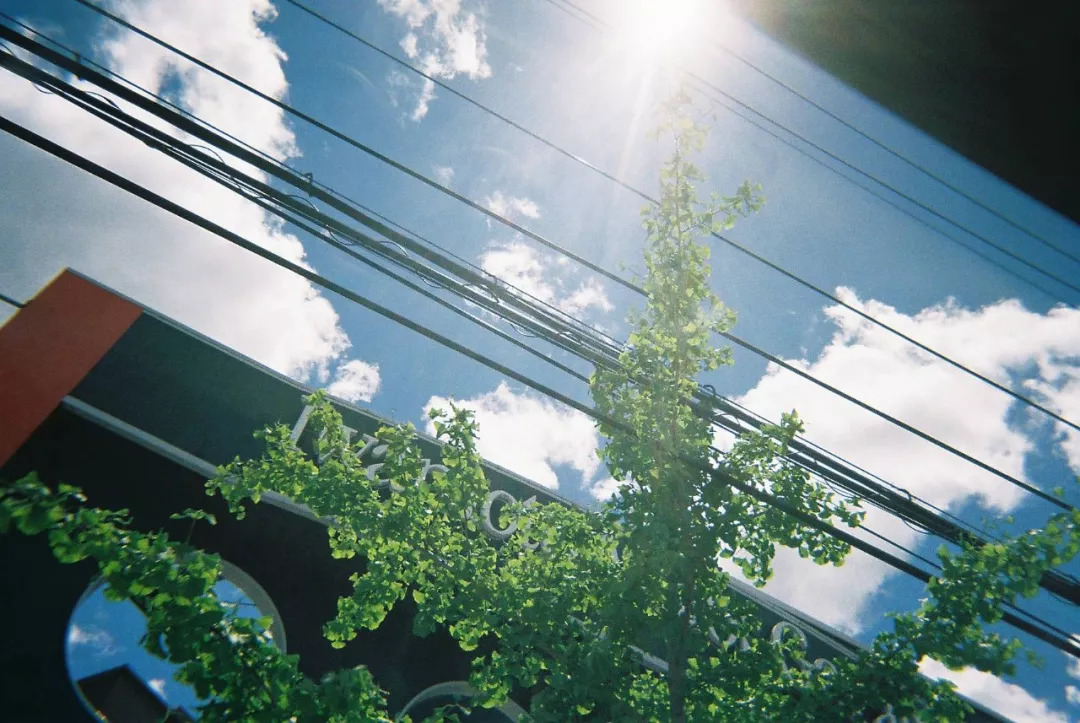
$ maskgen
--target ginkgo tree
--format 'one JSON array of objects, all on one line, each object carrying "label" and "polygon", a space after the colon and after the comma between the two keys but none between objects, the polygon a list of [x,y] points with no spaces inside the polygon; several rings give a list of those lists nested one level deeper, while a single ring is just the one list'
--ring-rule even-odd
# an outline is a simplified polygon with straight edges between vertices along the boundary
[{"label": "ginkgo tree", "polygon": [[[917,674],[924,657],[999,674],[1010,674],[1020,643],[986,630],[1017,597],[1035,595],[1041,574],[1080,552],[1080,514],[1061,512],[1046,527],[1000,544],[938,551],[944,568],[917,611],[895,615],[893,630],[879,635],[856,659],[807,661],[798,637],[763,638],[756,605],[730,589],[730,564],[757,586],[769,580],[777,546],[788,547],[819,564],[841,565],[850,549],[829,527],[857,527],[863,515],[857,501],[837,498],[786,457],[788,446],[803,427],[796,414],[740,438],[723,454],[713,444],[714,429],[695,401],[699,375],[731,362],[730,352],[714,342],[735,320],[711,289],[706,236],[761,205],[757,189],[745,183],[732,197],[698,198],[703,175],[691,160],[706,139],[681,98],[673,100],[661,130],[674,147],[660,174],[660,203],[644,211],[647,304],[628,318],[631,331],[617,364],[596,369],[590,387],[605,444],[597,451],[621,487],[600,512],[553,504],[507,506],[500,514],[510,537],[498,543],[481,533],[481,509],[489,493],[470,412],[452,406],[431,415],[442,446],[440,465],[429,465],[410,426],[382,428],[376,436],[385,449],[377,479],[372,479],[332,403],[320,392],[309,399],[316,449],[304,450],[288,426],[261,429],[265,453],[224,466],[206,486],[238,516],[269,491],[287,496],[327,520],[331,555],[365,562],[323,633],[338,648],[378,625],[408,596],[415,603],[414,632],[420,636],[445,629],[472,658],[473,705],[493,706],[524,690],[529,720],[755,721],[886,720],[962,720],[969,710],[947,682],[933,682]],[[390,721],[383,691],[365,668],[343,670],[316,683],[299,673],[297,657],[283,655],[265,636],[270,621],[237,618],[210,593],[220,571],[220,560],[157,532],[137,532],[125,513],[91,508],[76,488],[60,484],[54,491],[32,475],[0,491],[0,530],[46,535],[59,562],[95,559],[111,599],[133,599],[147,616],[146,649],[179,664],[177,679],[194,687],[203,720]],[[190,510],[179,514],[210,523],[205,512]],[[453,707],[436,711],[435,719],[461,712]]]}]

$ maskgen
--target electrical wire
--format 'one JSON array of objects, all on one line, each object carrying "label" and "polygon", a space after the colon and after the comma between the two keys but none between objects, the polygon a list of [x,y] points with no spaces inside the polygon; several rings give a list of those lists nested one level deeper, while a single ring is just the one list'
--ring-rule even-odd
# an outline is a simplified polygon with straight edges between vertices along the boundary
[{"label": "electrical wire", "polygon": [[[35,81],[50,84],[55,84],[54,90],[65,96],[70,100],[72,95],[77,95],[81,94],[93,97],[100,97],[95,94],[88,94],[83,91],[76,91],[70,86],[60,81],[58,81],[42,71],[36,69],[31,66],[29,71],[24,70],[24,72],[32,72],[31,76]],[[169,142],[175,142],[175,140],[145,124],[141,126],[149,131],[153,137],[152,139],[143,138],[144,142],[160,150],[164,149]],[[225,165],[220,156],[215,153],[214,158],[220,172],[227,174],[232,178],[239,174],[237,171]],[[250,179],[245,182],[248,187],[258,186],[256,192],[263,195],[275,192],[267,186],[258,185],[260,183]],[[114,109],[121,115],[127,115],[118,111],[117,107],[113,103],[109,103],[111,108],[105,108],[100,116],[108,120]],[[318,214],[318,209],[306,199],[298,197],[293,194],[285,194],[285,196],[291,199],[300,199]],[[1059,579],[1058,582],[1058,591],[1063,591],[1068,595],[1076,596],[1076,590],[1070,590],[1066,587],[1061,587]],[[904,514],[893,508],[883,506],[883,509],[894,514],[900,514],[903,519]],[[229,181],[223,181],[219,176],[215,179],[221,181],[228,186],[236,190],[235,184]],[[955,542],[959,539],[946,533],[945,538]],[[868,494],[864,491],[860,491],[860,494],[871,498],[874,496]],[[350,233],[351,229],[346,228],[342,229],[345,233]],[[910,493],[904,493],[907,494],[909,504],[911,501],[911,497]],[[194,148],[196,144],[192,144],[187,148]],[[916,519],[911,517],[909,512],[907,519]],[[811,471],[817,471],[820,475],[820,470],[815,469]],[[936,528],[940,529],[940,525],[935,525]],[[142,122],[132,121],[134,123],[140,123]],[[324,220],[319,223],[325,223]],[[935,534],[941,534],[939,531]],[[442,285],[446,285],[444,281]]]},{"label": "electrical wire", "polygon": [[783,81],[725,45],[714,39],[712,44],[724,53],[786,90],[834,120],[908,165],[979,207],[1015,229],[1020,231],[1035,240],[1074,261],[1080,263],[1080,258],[1045,238],[1028,227],[1004,215],[988,204],[972,196],[952,183],[902,154],[895,148],[879,140]]},{"label": "electrical wire", "polygon": [[267,94],[141,29],[118,16],[86,0],[73,0],[78,3],[213,74],[256,96],[295,117],[342,141],[387,165],[449,196],[475,210],[531,239],[565,255],[585,267],[625,287],[633,289],[631,282],[564,248],[542,236],[491,210],[479,203],[420,173],[284,102]]},{"label": "electrical wire", "polygon": [[[624,425],[599,413],[594,409],[402,315],[299,264],[289,261],[124,177],[7,119],[0,115],[0,130],[5,132],[213,234],[304,278],[314,285],[331,292],[401,325],[437,343],[597,420],[621,429]],[[794,518],[925,582],[933,579],[929,573],[809,514],[767,492],[727,474],[722,470],[708,468],[690,460],[685,460],[714,478],[716,482],[726,484],[782,511]],[[1061,636],[1006,611],[1002,619],[1009,624],[1034,636],[1073,656],[1080,657],[1080,642]]]},{"label": "electrical wire", "polygon": [[[1030,262],[1001,245],[942,214],[895,187],[870,174],[777,121],[686,68],[679,65],[679,70],[697,83],[726,98],[739,106],[796,137],[827,156],[895,193],[929,213],[943,220],[1029,268],[1079,293],[1080,288],[1062,278]],[[919,165],[902,156],[893,149],[871,137],[802,95],[795,92],[800,97],[914,168],[1029,236],[1043,245],[1079,264],[1080,259],[1027,229],[1014,223],[984,203],[976,199]],[[570,0],[558,0],[590,18],[592,22],[578,16],[578,20],[598,30],[611,31],[610,23],[583,9]]]},{"label": "electrical wire", "polygon": [[3,293],[0,293],[0,301],[9,305],[16,308],[21,309],[26,306],[26,302],[21,302]]},{"label": "electrical wire", "polygon": [[[487,272],[448,249],[403,226],[354,199],[315,180],[311,173],[303,174],[282,161],[234,136],[157,94],[102,65],[82,56],[73,49],[12,17],[0,12],[0,17],[15,25],[27,33],[36,36],[69,55],[74,62],[87,64],[111,78],[218,134],[249,151],[258,155],[265,161],[293,173],[305,176],[311,184],[358,208],[368,214],[428,245],[445,255],[489,278],[491,282],[506,287],[514,293],[546,307],[572,324],[605,337],[613,344],[617,343],[612,337],[585,324],[565,311],[550,305],[529,292]],[[218,160],[225,163],[217,151],[208,146],[188,144],[192,147],[203,148],[213,153]],[[431,284],[428,280],[420,277],[423,282]],[[105,96],[94,94],[107,101]]]},{"label": "electrical wire", "polygon": [[[609,279],[638,294],[645,294],[641,287],[619,276],[500,215],[424,175],[384,155],[283,102],[258,90],[141,29],[87,0],[75,1],[189,61],[305,121],[404,173],[436,189],[520,233],[566,256]],[[862,318],[882,328],[935,357],[1080,432],[1080,424],[1071,421],[1049,408],[981,374],[874,317],[822,288],[807,281],[722,234],[712,231],[711,235],[738,251],[767,266],[827,299],[851,311]]]},{"label": "electrical wire", "polygon": [[[402,59],[297,0],[284,0],[289,4],[402,67],[416,74],[457,98],[493,117],[535,140],[550,149],[651,203],[656,203],[651,196],[616,176],[602,169],[581,156],[569,151],[490,107],[478,101],[418,67]],[[743,115],[721,98],[716,99],[726,109],[814,161],[921,224],[971,252],[985,261],[1055,301],[1058,297],[986,254],[930,224],[925,220],[881,194],[860,184],[766,127]]]},{"label": "electrical wire", "polygon": [[[905,519],[905,513],[898,510],[894,508],[886,506],[882,506],[880,499],[873,504],[875,504],[890,512],[894,514],[901,514],[902,519]],[[1075,598],[1076,591],[1074,590],[1069,591],[1067,588],[1061,588],[1062,580],[1057,578],[1056,582],[1059,589],[1066,589],[1066,595],[1072,594]],[[318,207],[316,207],[305,199],[303,199],[294,195],[285,195],[294,199],[299,198],[304,201],[310,205],[315,212],[318,213]],[[954,535],[950,536],[950,532],[946,530],[945,538],[953,541],[957,541],[960,539]],[[870,501],[874,501],[873,499],[873,495],[868,495],[865,491],[855,490],[860,494],[870,498]],[[821,470],[815,467],[812,467],[807,470],[818,473],[820,477]],[[160,145],[157,140],[153,140],[153,142],[148,142],[151,146],[157,147]],[[909,502],[912,501],[912,497],[909,493],[903,492],[907,497],[907,503],[911,503]],[[934,525],[937,529],[934,534],[942,534],[941,530],[940,525]],[[219,165],[224,165],[219,156],[218,157],[215,152],[215,158]],[[87,93],[83,92],[84,95],[90,95],[96,97],[101,97],[97,94]],[[226,183],[229,187],[235,189],[233,184],[228,182],[221,182]],[[233,171],[226,166],[225,171],[226,173],[230,173]],[[113,109],[117,109],[116,104],[108,103]],[[909,516],[911,515],[908,512],[906,519],[916,519]],[[43,78],[51,78],[47,75],[43,75]],[[166,140],[174,140],[165,136]],[[63,87],[59,92],[64,92]],[[712,395],[715,397],[715,390]],[[333,235],[333,231],[329,231],[332,235]],[[215,179],[221,180],[221,178],[217,178]],[[420,280],[423,280],[422,276]],[[496,313],[500,313],[497,310]],[[1052,589],[1049,586],[1048,589]]]}]

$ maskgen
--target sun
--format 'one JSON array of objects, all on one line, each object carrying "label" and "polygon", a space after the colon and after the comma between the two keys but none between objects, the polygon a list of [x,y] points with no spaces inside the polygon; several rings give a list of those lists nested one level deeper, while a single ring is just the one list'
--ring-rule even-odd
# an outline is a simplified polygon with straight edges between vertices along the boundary
[{"label": "sun", "polygon": [[619,11],[614,18],[614,36],[618,43],[629,56],[645,62],[668,64],[674,64],[686,59],[687,50],[696,43],[697,35],[710,30],[700,25],[706,14],[703,10],[703,0],[622,0]]}]

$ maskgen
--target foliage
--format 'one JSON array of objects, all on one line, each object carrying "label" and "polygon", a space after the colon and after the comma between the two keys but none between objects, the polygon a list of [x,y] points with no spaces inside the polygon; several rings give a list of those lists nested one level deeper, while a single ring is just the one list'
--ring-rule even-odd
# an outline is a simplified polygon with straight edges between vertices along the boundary
[{"label": "foliage", "polygon": [[84,506],[85,498],[77,488],[61,484],[54,493],[31,475],[0,491],[0,534],[12,526],[27,536],[47,532],[50,548],[61,563],[70,564],[89,558],[97,563],[108,600],[132,600],[146,616],[147,631],[142,643],[147,651],[181,666],[175,678],[192,686],[198,697],[210,699],[199,710],[205,721],[277,720],[353,722],[388,721],[383,696],[366,669],[343,670],[315,684],[297,671],[298,656],[283,656],[268,638],[270,620],[238,617],[211,592],[220,575],[220,558],[171,540],[162,532],[145,533],[133,530],[126,510],[112,511]]},{"label": "foliage", "polygon": [[[411,427],[383,427],[375,440],[351,440],[336,410],[320,392],[310,400],[317,449],[307,455],[283,425],[261,431],[266,452],[258,459],[233,461],[206,485],[239,517],[266,493],[284,494],[329,521],[330,555],[366,562],[323,632],[336,648],[378,625],[407,596],[417,604],[413,631],[422,636],[444,628],[473,659],[472,684],[482,693],[477,705],[497,705],[514,692],[529,691],[529,720],[723,720],[727,721],[857,719],[882,713],[960,720],[967,709],[946,683],[934,683],[916,674],[922,657],[1008,674],[1019,644],[985,630],[1017,596],[1034,595],[1041,572],[1077,555],[1079,516],[1060,514],[1045,528],[1004,544],[939,551],[945,570],[916,612],[895,616],[895,630],[882,635],[855,660],[807,661],[798,637],[761,638],[755,605],[731,591],[721,562],[727,558],[757,585],[769,580],[777,544],[821,564],[842,564],[849,546],[738,490],[762,488],[818,521],[855,527],[863,517],[857,503],[837,498],[785,459],[787,447],[803,427],[796,414],[741,439],[725,455],[714,449],[711,425],[696,413],[697,376],[732,361],[728,350],[714,348],[714,336],[729,329],[735,319],[709,288],[708,250],[698,238],[761,206],[757,190],[744,184],[734,196],[699,202],[694,188],[703,176],[689,160],[705,137],[677,100],[668,111],[675,152],[661,171],[661,205],[645,212],[648,305],[630,318],[633,329],[617,369],[599,369],[591,386],[606,443],[599,454],[622,485],[616,498],[599,513],[552,504],[508,506],[499,517],[508,539],[498,544],[483,534],[482,510],[489,491],[475,443],[476,424],[467,411],[454,408],[432,414],[443,447],[439,465],[424,459]],[[130,597],[148,614],[147,650],[184,665],[177,676],[210,700],[201,711],[206,720],[384,720],[384,697],[365,669],[344,671],[315,685],[297,672],[295,656],[282,656],[264,635],[268,623],[231,618],[211,594],[219,560],[159,534],[131,531],[126,514],[85,507],[74,487],[52,492],[30,477],[1,493],[0,531],[14,523],[25,535],[46,532],[60,562],[95,559],[113,597]],[[373,444],[380,446],[380,464],[360,461]],[[194,523],[209,516],[191,510],[181,514]]]}]

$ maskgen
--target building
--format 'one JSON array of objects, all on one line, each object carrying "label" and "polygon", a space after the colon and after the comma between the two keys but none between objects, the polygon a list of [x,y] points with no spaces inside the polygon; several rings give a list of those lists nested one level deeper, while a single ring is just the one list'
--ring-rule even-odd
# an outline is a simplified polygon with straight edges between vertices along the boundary
[{"label": "building", "polygon": [[[0,479],[13,480],[35,469],[47,483],[65,482],[81,486],[94,506],[130,509],[137,528],[169,530],[174,537],[187,535],[187,523],[168,519],[171,513],[199,506],[218,514],[218,526],[195,525],[191,542],[225,559],[225,577],[274,620],[273,638],[290,653],[299,653],[301,670],[314,678],[343,667],[366,665],[389,694],[390,710],[416,714],[467,695],[468,660],[446,633],[419,638],[412,635],[410,605],[402,602],[378,630],[365,633],[339,651],[322,637],[322,624],[334,616],[336,599],[350,590],[348,578],[362,563],[329,557],[324,523],[286,498],[272,498],[251,507],[243,522],[229,516],[219,497],[206,498],[202,484],[220,463],[261,453],[251,431],[281,421],[303,433],[306,388],[68,270],[37,295],[0,330]],[[5,719],[19,721],[73,721],[92,718],[87,707],[99,710],[147,710],[149,720],[160,720],[165,711],[131,672],[118,668],[72,685],[64,652],[73,608],[95,583],[95,564],[58,565],[43,538],[9,534],[2,537],[0,617],[6,624],[0,652],[0,699]],[[763,636],[794,626],[806,639],[810,660],[854,654],[858,643],[750,587],[736,584],[736,590],[760,605]],[[544,489],[491,464],[487,469],[493,502],[530,499],[570,504]],[[372,434],[387,421],[361,409],[341,404],[344,421],[360,435]],[[470,720],[509,720],[521,709],[512,701],[500,711],[477,711]],[[439,458],[437,443],[424,439],[432,460]],[[500,531],[488,519],[489,533],[497,537]],[[980,711],[973,720],[997,720]]]},{"label": "building", "polygon": [[1075,222],[1080,222],[1080,183],[1071,160],[1080,154],[1080,142],[1075,131],[1080,119],[1080,95],[1075,90],[1080,71],[1080,5],[1064,0],[1041,3],[1036,13],[1023,4],[1004,0],[951,0],[947,2],[898,2],[858,0],[729,0],[730,8],[789,48],[972,161]]}]

